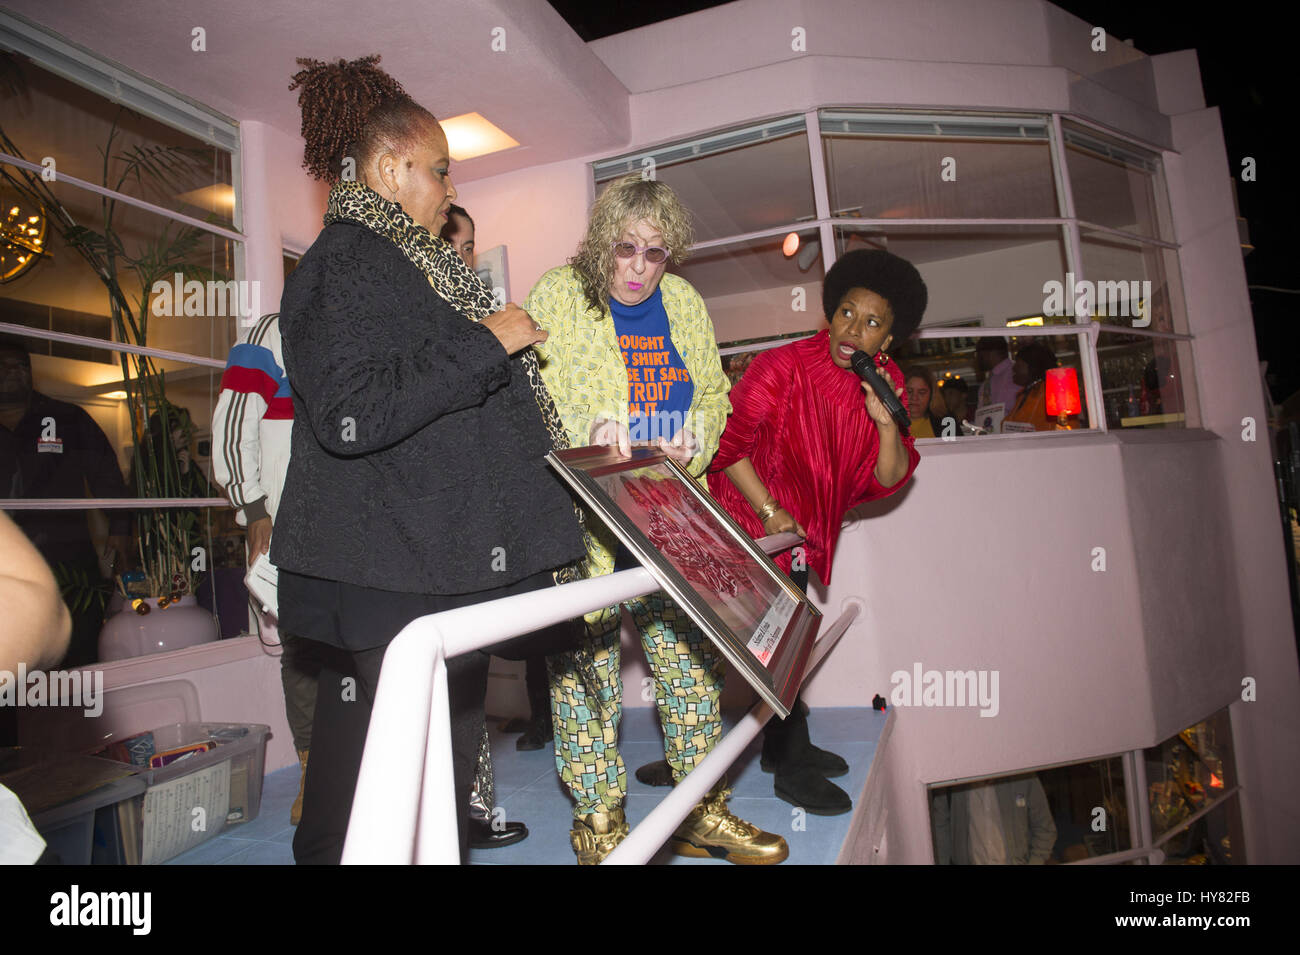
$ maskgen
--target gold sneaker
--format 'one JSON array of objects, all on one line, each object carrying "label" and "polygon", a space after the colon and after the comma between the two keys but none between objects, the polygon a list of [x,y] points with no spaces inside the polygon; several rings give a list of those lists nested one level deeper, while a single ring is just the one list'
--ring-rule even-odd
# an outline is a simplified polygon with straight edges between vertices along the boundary
[{"label": "gold sneaker", "polygon": [[596,865],[602,862],[628,834],[630,830],[621,807],[602,812],[594,813],[575,819],[570,838],[579,865]]},{"label": "gold sneaker", "polygon": [[781,836],[765,832],[732,814],[727,808],[726,801],[732,791],[721,782],[690,813],[671,838],[671,848],[677,854],[685,856],[721,858],[738,865],[763,865],[780,863],[789,856],[788,844]]}]

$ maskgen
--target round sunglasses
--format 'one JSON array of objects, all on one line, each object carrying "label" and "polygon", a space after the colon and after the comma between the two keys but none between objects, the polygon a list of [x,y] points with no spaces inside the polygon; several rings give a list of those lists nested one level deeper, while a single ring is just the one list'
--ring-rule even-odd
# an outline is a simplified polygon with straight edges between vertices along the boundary
[{"label": "round sunglasses", "polygon": [[660,264],[668,258],[668,250],[658,246],[639,247],[630,242],[622,241],[614,243],[613,250],[618,259],[629,259],[640,253],[644,253],[647,262],[653,264]]}]

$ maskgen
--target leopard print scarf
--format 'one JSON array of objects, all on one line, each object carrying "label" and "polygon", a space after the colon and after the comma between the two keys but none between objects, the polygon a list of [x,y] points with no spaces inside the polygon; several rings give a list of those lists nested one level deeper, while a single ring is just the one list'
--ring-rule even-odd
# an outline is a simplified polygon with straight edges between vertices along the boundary
[{"label": "leopard print scarf", "polygon": [[[324,222],[348,221],[359,224],[388,239],[426,276],[436,294],[469,319],[478,322],[499,310],[492,293],[475,272],[466,265],[450,244],[419,224],[395,202],[387,199],[358,181],[340,181],[330,189]],[[531,347],[518,354],[554,451],[570,448],[560,415],[541,377],[536,353]],[[574,565],[556,571],[556,583],[570,582],[581,577]]]}]

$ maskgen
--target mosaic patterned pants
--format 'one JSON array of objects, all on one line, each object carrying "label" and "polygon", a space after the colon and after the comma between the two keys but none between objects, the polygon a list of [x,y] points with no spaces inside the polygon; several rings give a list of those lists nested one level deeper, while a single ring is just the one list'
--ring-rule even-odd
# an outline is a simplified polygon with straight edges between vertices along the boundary
[{"label": "mosaic patterned pants", "polygon": [[[555,731],[557,771],[576,801],[574,817],[621,806],[626,790],[626,771],[617,746],[622,704],[621,655],[618,608],[609,608],[587,627],[587,642],[582,648],[548,657]],[[663,592],[627,602],[641,633],[644,652],[654,679],[654,692],[665,741],[665,755],[676,781],[681,779],[705,756],[721,735],[720,699],[723,683],[722,660],[690,618]]]}]

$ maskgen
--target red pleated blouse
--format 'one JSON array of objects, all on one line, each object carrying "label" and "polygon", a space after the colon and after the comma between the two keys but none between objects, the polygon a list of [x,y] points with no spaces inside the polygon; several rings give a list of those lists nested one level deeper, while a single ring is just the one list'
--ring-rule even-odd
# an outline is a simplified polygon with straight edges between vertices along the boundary
[{"label": "red pleated blouse", "polygon": [[[891,495],[909,481],[920,459],[911,437],[902,438],[909,458],[906,474],[893,487],[884,487],[874,475],[880,448],[880,433],[867,411],[861,380],[854,372],[836,366],[829,355],[829,328],[810,338],[758,354],[730,393],[733,410],[708,473],[709,491],[752,538],[766,534],[751,506],[722,469],[748,457],[766,488],[807,531],[806,560],[824,582],[829,583],[833,556],[845,512],[861,503]],[[896,389],[903,382],[902,372],[891,358],[883,370]],[[773,559],[788,574],[792,556],[788,550]]]}]

